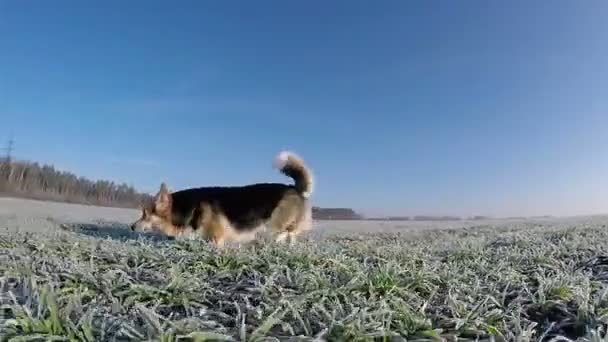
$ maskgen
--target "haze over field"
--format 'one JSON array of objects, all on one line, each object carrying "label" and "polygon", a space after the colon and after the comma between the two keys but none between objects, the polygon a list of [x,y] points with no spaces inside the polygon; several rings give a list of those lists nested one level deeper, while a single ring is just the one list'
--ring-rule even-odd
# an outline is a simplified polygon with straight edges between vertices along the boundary
[{"label": "haze over field", "polygon": [[[117,227],[126,231],[129,225],[137,219],[140,212],[135,209],[115,208],[75,204],[62,203],[4,197],[0,197],[0,229],[6,229],[10,231],[42,232],[47,231],[53,232],[60,228],[62,224],[96,224],[103,228],[104,224]],[[512,227],[524,224],[579,224],[586,222],[599,222],[608,221],[608,216],[581,216],[581,217],[509,219],[497,219],[450,221],[411,221],[407,222],[334,220],[330,221],[316,220],[313,224],[313,236],[321,237],[326,235],[368,233],[383,233],[400,232],[407,233],[441,229],[456,229],[479,226]]]}]

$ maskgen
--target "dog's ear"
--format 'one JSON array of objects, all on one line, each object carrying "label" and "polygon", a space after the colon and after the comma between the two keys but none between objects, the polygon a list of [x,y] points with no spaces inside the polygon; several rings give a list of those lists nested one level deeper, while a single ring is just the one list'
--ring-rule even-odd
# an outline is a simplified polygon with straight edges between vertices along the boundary
[{"label": "dog's ear", "polygon": [[163,183],[165,182],[161,183],[160,189],[156,196],[155,201],[155,207],[156,211],[162,211],[167,210],[170,204],[170,195],[169,190],[165,183]]},{"label": "dog's ear", "polygon": [[162,193],[169,193],[169,190],[165,182],[162,182],[160,186],[160,188],[159,192]]}]

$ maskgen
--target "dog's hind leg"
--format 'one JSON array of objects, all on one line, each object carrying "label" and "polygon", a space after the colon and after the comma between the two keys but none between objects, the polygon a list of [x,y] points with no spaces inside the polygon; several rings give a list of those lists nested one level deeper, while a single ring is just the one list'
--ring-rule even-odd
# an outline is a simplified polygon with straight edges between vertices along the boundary
[{"label": "dog's hind leg", "polygon": [[310,208],[306,208],[301,215],[299,219],[287,228],[290,245],[295,245],[298,234],[299,236],[303,232],[311,230],[312,224],[312,213]]}]

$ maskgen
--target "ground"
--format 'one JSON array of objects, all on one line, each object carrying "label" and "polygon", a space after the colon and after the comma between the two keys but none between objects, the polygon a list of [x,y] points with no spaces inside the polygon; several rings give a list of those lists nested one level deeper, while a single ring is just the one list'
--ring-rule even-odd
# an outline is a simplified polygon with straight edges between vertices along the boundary
[{"label": "ground", "polygon": [[35,340],[110,341],[114,340],[201,341],[365,341],[387,336],[392,341],[478,339],[529,341],[548,340],[560,335],[561,340],[602,341],[608,319],[608,217],[435,223],[315,222],[314,231],[295,246],[278,245],[264,241],[219,250],[203,242],[188,240],[170,241],[157,236],[132,234],[126,226],[138,216],[136,211],[0,198],[0,340]]}]

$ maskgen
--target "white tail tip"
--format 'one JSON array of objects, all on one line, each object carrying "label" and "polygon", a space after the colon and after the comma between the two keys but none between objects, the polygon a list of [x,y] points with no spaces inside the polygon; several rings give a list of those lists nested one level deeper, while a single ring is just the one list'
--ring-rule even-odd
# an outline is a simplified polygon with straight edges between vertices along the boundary
[{"label": "white tail tip", "polygon": [[276,157],[274,161],[274,166],[279,169],[280,169],[284,168],[287,164],[289,160],[289,158],[292,154],[288,151],[281,151]]}]

